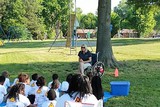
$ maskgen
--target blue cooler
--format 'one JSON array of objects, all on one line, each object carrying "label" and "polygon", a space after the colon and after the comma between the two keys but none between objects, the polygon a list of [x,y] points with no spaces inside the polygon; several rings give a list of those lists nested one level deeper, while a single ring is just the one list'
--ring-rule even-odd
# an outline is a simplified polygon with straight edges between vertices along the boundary
[{"label": "blue cooler", "polygon": [[111,95],[118,96],[127,96],[129,94],[130,82],[128,81],[112,81],[110,82],[111,90]]}]

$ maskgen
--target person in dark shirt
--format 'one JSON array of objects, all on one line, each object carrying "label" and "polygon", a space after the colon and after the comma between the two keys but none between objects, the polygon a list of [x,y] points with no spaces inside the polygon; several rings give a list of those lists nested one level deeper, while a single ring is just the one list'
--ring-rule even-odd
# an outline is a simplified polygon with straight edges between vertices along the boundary
[{"label": "person in dark shirt", "polygon": [[91,56],[92,56],[90,51],[87,49],[87,45],[83,44],[81,47],[81,52],[80,50],[78,54],[79,58],[79,62],[80,64],[79,69],[81,74],[84,74],[84,69],[85,69],[89,66],[91,66]]}]

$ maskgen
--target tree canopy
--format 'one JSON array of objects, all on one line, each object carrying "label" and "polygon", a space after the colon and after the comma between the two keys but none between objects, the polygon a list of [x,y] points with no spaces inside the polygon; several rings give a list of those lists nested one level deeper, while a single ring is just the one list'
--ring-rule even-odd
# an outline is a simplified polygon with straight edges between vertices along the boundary
[{"label": "tree canopy", "polygon": [[[13,39],[17,37],[18,37],[18,39],[24,38],[23,39],[33,38],[34,39],[54,38],[54,36],[60,33],[61,35],[65,35],[68,29],[69,17],[70,11],[69,0],[38,0],[34,1],[28,0],[1,0],[0,3],[0,24],[3,28],[6,34],[11,33],[10,35]],[[112,36],[116,34],[118,30],[123,29],[134,29],[138,32],[140,37],[145,37],[149,36],[153,34],[153,32],[159,32],[159,27],[160,19],[159,17],[160,11],[158,11],[160,5],[159,4],[160,0],[143,0],[139,1],[135,0],[122,0],[118,6],[111,12],[111,24],[113,25],[112,32]],[[98,16],[92,13],[84,14],[80,8],[76,8],[76,14],[78,19],[80,23],[80,27],[78,28],[89,29],[93,29],[97,28],[98,24]],[[11,29],[13,30],[16,29],[13,34],[13,31],[9,31]],[[71,14],[73,12],[73,8],[72,10]],[[18,36],[15,35],[20,35]]]},{"label": "tree canopy", "polygon": [[[44,36],[46,32],[48,38],[52,37],[50,35],[54,36],[52,32],[56,32],[55,31],[56,28],[62,30],[60,31],[66,32],[68,22],[69,14],[69,5],[68,7],[69,1],[67,0],[34,0],[36,1],[28,0],[1,0],[0,3],[0,23],[6,33],[8,32],[13,33],[9,35],[14,37],[13,38],[13,40],[17,32],[15,29],[11,29],[14,28],[15,28],[21,32],[21,33],[18,34],[22,34],[22,32],[20,31],[28,31],[26,32],[28,36],[27,38],[31,36],[34,39],[44,39]],[[26,37],[22,35],[18,38],[26,38]],[[14,30],[15,33],[9,31],[10,29]],[[56,26],[59,26],[62,25],[64,26],[61,28]]]},{"label": "tree canopy", "polygon": [[[119,21],[117,23],[116,21],[118,20],[112,20],[112,22],[114,26],[114,28],[116,28],[116,30],[121,29],[135,29],[138,33],[140,37],[146,37],[152,35],[153,31],[154,33],[154,28],[156,24],[155,15],[158,11],[156,10],[158,10],[158,6],[156,5],[152,6],[154,5],[147,6],[144,8],[143,6],[139,7],[135,5],[137,4],[130,4],[126,1],[128,0],[122,0],[120,4],[116,7],[115,6],[114,11],[113,13],[119,15],[116,17],[119,17]],[[119,27],[120,28],[115,27],[115,25],[116,27],[118,23]],[[114,15],[112,19],[115,17]],[[113,31],[115,31],[114,29]],[[112,18],[112,15],[111,16]]]}]

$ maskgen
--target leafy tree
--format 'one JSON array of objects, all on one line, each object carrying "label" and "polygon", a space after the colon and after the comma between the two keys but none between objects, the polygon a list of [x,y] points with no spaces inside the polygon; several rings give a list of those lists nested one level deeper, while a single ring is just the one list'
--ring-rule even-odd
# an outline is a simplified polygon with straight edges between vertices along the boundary
[{"label": "leafy tree", "polygon": [[5,11],[6,11],[4,15],[3,13],[3,17],[2,24],[5,25],[5,29],[9,28],[9,26],[22,26],[22,23],[25,23],[24,19],[25,21],[24,14],[25,16],[24,2],[23,4],[22,0],[18,0],[12,1],[14,0],[8,0],[8,2],[6,2],[6,7]]},{"label": "leafy tree", "polygon": [[[20,0],[7,0],[5,3],[5,13],[3,13],[3,17],[2,24],[7,31],[8,28],[8,31],[10,27],[12,27],[19,28],[15,30],[21,30],[18,32],[21,32],[23,28],[24,30],[27,29],[34,36],[34,38],[38,39],[42,38],[43,35],[45,31],[45,27],[43,23],[43,19],[40,14],[42,9],[41,2],[40,0],[33,1],[29,0],[28,1]],[[21,34],[23,34],[22,33],[18,33]],[[30,36],[29,34],[28,36]]]},{"label": "leafy tree", "polygon": [[142,13],[141,10],[142,9],[138,10],[139,20],[140,24],[139,22],[138,30],[140,34],[140,35],[144,37],[145,36],[149,36],[151,34],[156,23],[155,19],[154,18],[154,11],[150,10],[146,13]]},{"label": "leafy tree", "polygon": [[2,21],[2,19],[5,13],[6,5],[5,5],[7,1],[8,0],[1,0],[0,3],[0,24]]},{"label": "leafy tree", "polygon": [[42,16],[41,15],[41,11],[42,13],[43,6],[41,5],[42,1],[38,0],[33,1],[31,0],[26,0],[28,1],[24,1],[26,13],[25,14],[25,19],[26,17],[25,24],[26,24],[28,29],[31,33],[32,34],[34,39],[44,39],[45,27],[45,25],[43,23],[44,20]]},{"label": "leafy tree", "polygon": [[[44,0],[42,4],[44,7],[43,11],[42,12],[43,18],[44,16],[44,21],[45,23],[49,34],[51,34],[54,29],[58,29],[57,30],[61,28],[62,32],[65,34],[67,32],[67,28],[69,17],[69,5],[68,7],[69,1],[67,0]],[[59,32],[58,30],[57,32]]]},{"label": "leafy tree", "polygon": [[[64,36],[66,35],[64,34],[66,34],[68,30],[69,16],[70,7],[68,6],[70,1],[70,0],[58,0],[58,4],[61,6],[61,10],[59,14],[60,18],[59,21],[60,19],[61,25],[61,30]],[[71,1],[71,5],[72,4],[72,0]],[[72,9],[72,6],[71,7]]]},{"label": "leafy tree", "polygon": [[155,25],[154,15],[155,9],[149,6],[145,6],[148,8],[146,9],[145,9],[142,7],[136,7],[136,6],[132,4],[128,4],[127,5],[126,0],[122,0],[120,4],[115,8],[115,12],[119,15],[121,19],[119,25],[121,30],[122,29],[126,28],[131,29],[136,29],[142,37],[143,36],[147,36],[151,33],[152,33],[154,25]]},{"label": "leafy tree", "polygon": [[160,5],[160,1],[158,0],[143,0],[139,1],[135,0],[127,0],[128,5],[129,4],[133,4],[137,7],[142,7],[154,5],[158,5],[159,6]]},{"label": "leafy tree", "polygon": [[[3,28],[6,32],[7,35],[7,32],[10,32],[10,35],[7,36],[9,36],[13,39],[19,38],[24,35],[19,35],[22,34],[17,32],[19,32],[23,29],[19,30],[21,29],[15,29],[18,28],[26,28],[26,23],[25,25],[26,19],[24,16],[26,12],[25,8],[24,8],[25,6],[22,0],[5,0],[7,1],[3,2],[3,7],[5,8],[0,8],[5,11],[3,13],[2,11],[2,16],[1,23],[3,27]],[[12,30],[12,31],[9,30],[13,29]],[[14,29],[11,28],[16,28]],[[7,38],[9,37],[4,37]]]},{"label": "leafy tree", "polygon": [[154,28],[154,30],[157,32],[155,33],[160,33],[160,11],[158,11],[158,12],[155,16],[156,24]]},{"label": "leafy tree", "polygon": [[44,21],[47,28],[47,29],[52,28],[53,28],[56,21],[57,19],[55,18],[59,16],[57,16],[60,11],[60,5],[59,5],[57,0],[44,0],[42,4],[44,7],[42,12],[43,18],[44,16]]},{"label": "leafy tree", "polygon": [[92,13],[88,13],[87,15],[82,15],[81,19],[80,20],[80,24],[81,22],[80,26],[81,28],[94,29],[97,27],[97,16]]},{"label": "leafy tree", "polygon": [[5,12],[6,8],[6,4],[8,0],[0,0],[0,27],[2,27],[4,31],[3,33],[3,30],[2,32],[0,28],[0,38],[5,39],[6,37],[5,33],[4,35],[5,32],[5,31],[4,27],[2,23],[4,18],[4,15],[6,11]]},{"label": "leafy tree", "polygon": [[121,19],[119,15],[117,13],[113,12],[111,12],[111,18],[112,30],[111,35],[112,33],[112,38],[116,33],[117,35],[117,31],[118,31],[120,27],[119,22],[120,24],[120,19]]},{"label": "leafy tree", "polygon": [[80,21],[82,17],[82,12],[83,12],[81,8],[76,8],[76,14],[78,21]]}]

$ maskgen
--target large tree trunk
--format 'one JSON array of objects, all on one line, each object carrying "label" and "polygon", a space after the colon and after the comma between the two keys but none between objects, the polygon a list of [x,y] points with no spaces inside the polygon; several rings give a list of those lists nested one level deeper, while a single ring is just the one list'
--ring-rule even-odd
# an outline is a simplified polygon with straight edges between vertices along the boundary
[{"label": "large tree trunk", "polygon": [[98,7],[98,24],[97,41],[97,45],[96,52],[99,52],[99,60],[103,62],[106,66],[113,68],[118,67],[118,64],[113,54],[111,42],[111,35],[110,26],[111,18],[110,20],[111,8],[111,0],[99,0]]}]

